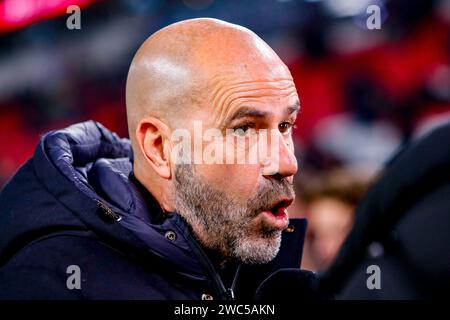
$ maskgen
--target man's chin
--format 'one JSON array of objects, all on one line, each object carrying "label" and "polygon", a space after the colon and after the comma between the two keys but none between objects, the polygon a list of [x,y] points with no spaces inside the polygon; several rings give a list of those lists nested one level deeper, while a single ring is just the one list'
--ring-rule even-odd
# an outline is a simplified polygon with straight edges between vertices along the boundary
[{"label": "man's chin", "polygon": [[235,257],[244,262],[250,264],[261,264],[269,262],[274,259],[278,252],[280,247],[281,241],[281,231],[277,230],[266,230],[261,232],[258,236],[254,236],[250,238],[245,239],[241,239],[240,243],[234,250]]}]

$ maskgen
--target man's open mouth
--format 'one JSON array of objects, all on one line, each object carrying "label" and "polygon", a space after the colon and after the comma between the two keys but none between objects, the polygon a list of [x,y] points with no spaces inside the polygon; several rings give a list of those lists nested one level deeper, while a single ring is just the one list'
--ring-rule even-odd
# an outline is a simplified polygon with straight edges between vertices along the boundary
[{"label": "man's open mouth", "polygon": [[268,211],[274,216],[279,218],[283,218],[287,213],[286,208],[292,203],[293,199],[284,199],[279,201],[271,207]]},{"label": "man's open mouth", "polygon": [[282,199],[276,202],[261,212],[268,223],[277,229],[285,229],[288,225],[288,219],[287,208],[294,200],[286,198],[287,199]]}]

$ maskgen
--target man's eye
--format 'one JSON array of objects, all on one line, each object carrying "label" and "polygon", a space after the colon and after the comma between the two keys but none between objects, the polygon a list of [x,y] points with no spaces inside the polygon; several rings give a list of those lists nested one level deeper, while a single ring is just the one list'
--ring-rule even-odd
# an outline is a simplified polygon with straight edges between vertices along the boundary
[{"label": "man's eye", "polygon": [[279,129],[282,134],[289,134],[291,132],[293,125],[289,122],[284,122],[278,125]]},{"label": "man's eye", "polygon": [[234,134],[238,136],[242,136],[242,137],[248,134],[249,133],[249,129],[251,129],[251,125],[243,125],[235,128],[233,128],[234,132]]}]

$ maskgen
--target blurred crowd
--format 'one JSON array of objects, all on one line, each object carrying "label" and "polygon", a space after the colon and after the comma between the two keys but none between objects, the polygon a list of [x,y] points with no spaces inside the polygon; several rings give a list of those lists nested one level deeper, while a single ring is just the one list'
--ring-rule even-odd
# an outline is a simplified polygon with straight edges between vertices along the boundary
[{"label": "blurred crowd", "polygon": [[[300,170],[296,178],[297,200],[289,212],[293,216],[305,216],[310,220],[302,267],[311,270],[324,270],[330,265],[354,220],[354,210],[367,187],[388,160],[403,143],[428,131],[438,123],[450,118],[450,0],[399,0],[393,1],[373,0],[250,0],[246,1],[204,0],[113,0],[109,1],[94,1],[81,11],[81,30],[67,30],[66,25],[67,14],[41,21],[13,30],[0,30],[0,187],[33,152],[40,135],[48,131],[89,119],[97,120],[121,136],[127,136],[124,93],[127,70],[132,57],[139,44],[154,31],[175,21],[196,17],[208,16],[243,25],[253,30],[272,46],[291,69],[301,100],[301,112],[294,132]],[[369,30],[365,22],[368,16],[366,9],[371,3],[381,7],[382,29]]]}]

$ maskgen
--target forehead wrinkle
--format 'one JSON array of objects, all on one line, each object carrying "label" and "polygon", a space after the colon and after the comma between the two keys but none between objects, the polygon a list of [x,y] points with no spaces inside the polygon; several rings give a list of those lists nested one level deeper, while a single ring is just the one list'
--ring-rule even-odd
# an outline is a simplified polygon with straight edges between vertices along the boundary
[{"label": "forehead wrinkle", "polygon": [[267,90],[284,91],[288,90],[295,89],[295,85],[294,87],[292,83],[284,87],[278,87],[267,85],[266,81],[261,83],[265,85],[254,84],[256,83],[248,84],[238,84],[231,86],[229,86],[223,90],[220,90],[216,96],[212,100],[213,105],[217,105],[217,103],[224,99],[227,99],[228,96],[234,94],[241,92],[250,92]]},{"label": "forehead wrinkle", "polygon": [[[277,84],[283,83],[287,88],[293,86],[293,82],[292,79],[288,79],[282,78],[284,79],[276,79],[268,81],[269,80],[254,80],[250,81],[232,82],[226,84],[227,80],[218,81],[213,85],[213,89],[211,94],[210,101],[214,101],[229,90],[240,87],[253,87],[263,83],[266,83],[270,87],[271,84],[275,84],[273,86],[275,89]],[[284,86],[281,86],[282,90]]]},{"label": "forehead wrinkle", "polygon": [[[287,97],[295,93],[297,93],[290,88],[281,89],[265,88],[256,89],[247,91],[236,91],[232,92],[223,99],[223,103],[222,105],[223,109],[227,109],[227,107],[233,104],[235,100],[239,99],[268,97],[272,96],[283,95]],[[286,95],[283,93],[287,91]]]},{"label": "forehead wrinkle", "polygon": [[264,82],[270,83],[272,82],[276,83],[283,82],[289,82],[288,85],[293,84],[293,81],[291,77],[289,78],[281,77],[273,78],[273,80],[258,80],[238,81],[241,79],[239,75],[232,76],[234,75],[228,76],[216,75],[212,77],[211,83],[212,91],[209,100],[214,109],[213,112],[217,113],[221,110],[217,110],[217,101],[229,90],[241,85],[245,86],[248,85],[253,85]]},{"label": "forehead wrinkle", "polygon": [[[219,118],[215,118],[215,122],[219,123],[220,124],[224,122],[234,110],[240,106],[249,105],[253,103],[257,104],[262,102],[261,101],[260,99],[254,99],[257,98],[261,98],[261,95],[248,95],[244,96],[238,96],[233,99],[227,104],[222,108],[222,111]],[[290,97],[296,95],[296,91],[294,91],[285,97]],[[272,96],[267,94],[266,94],[263,96]],[[279,91],[276,92],[279,93]]]},{"label": "forehead wrinkle", "polygon": [[[295,84],[290,80],[285,79],[275,80],[269,81],[265,80],[255,81],[243,81],[221,86],[219,82],[213,91],[210,99],[213,110],[213,118],[220,119],[223,117],[228,105],[232,103],[234,99],[239,98],[239,94],[243,98],[251,98],[263,96],[268,96],[267,91],[275,91],[274,94],[289,90],[294,90],[288,96],[296,93]],[[282,82],[284,86],[276,86]],[[264,83],[267,86],[259,86]]]},{"label": "forehead wrinkle", "polygon": [[[243,102],[247,102],[251,99],[256,102],[262,102],[259,100],[253,98],[257,98],[273,96],[276,96],[280,94],[280,90],[271,89],[269,90],[274,92],[268,94],[267,89],[255,91],[247,92],[247,94],[243,95],[243,92],[239,91],[240,92],[234,92],[227,96],[224,100],[217,108],[218,110],[220,106],[222,106],[220,116],[215,118],[221,121],[224,117],[227,112],[232,109],[232,106],[236,104],[242,104]],[[285,96],[289,97],[297,92],[293,91]],[[264,91],[262,95],[260,91]]]}]

